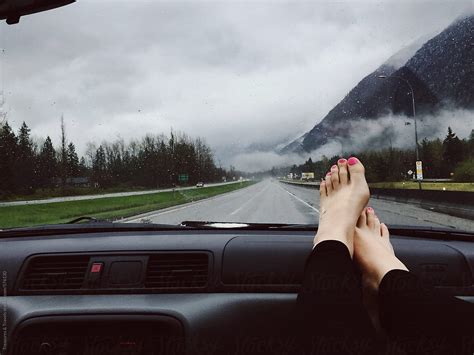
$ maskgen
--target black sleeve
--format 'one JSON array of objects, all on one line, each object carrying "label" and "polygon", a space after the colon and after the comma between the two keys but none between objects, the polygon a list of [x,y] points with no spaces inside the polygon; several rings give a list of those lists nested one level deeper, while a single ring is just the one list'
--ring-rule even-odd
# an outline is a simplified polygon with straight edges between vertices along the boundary
[{"label": "black sleeve", "polygon": [[338,241],[325,241],[318,244],[312,251],[307,260],[304,273],[303,285],[298,295],[297,303],[301,312],[307,320],[311,319],[311,327],[324,334],[346,334],[352,336],[358,334],[373,334],[374,330],[362,301],[362,293],[360,285],[360,278],[355,268],[346,245]]},{"label": "black sleeve", "polygon": [[399,338],[437,339],[440,353],[455,353],[473,354],[474,346],[474,305],[454,297],[441,294],[434,288],[426,285],[417,277],[410,272],[399,270],[392,270],[384,276],[379,288],[380,314],[381,324],[390,336]]}]

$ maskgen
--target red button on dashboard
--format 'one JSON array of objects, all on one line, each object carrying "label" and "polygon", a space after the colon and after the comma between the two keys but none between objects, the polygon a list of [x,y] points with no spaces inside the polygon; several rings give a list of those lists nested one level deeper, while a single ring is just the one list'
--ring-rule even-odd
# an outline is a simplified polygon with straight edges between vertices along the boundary
[{"label": "red button on dashboard", "polygon": [[102,268],[103,263],[93,263],[91,269],[90,273],[100,273]]}]

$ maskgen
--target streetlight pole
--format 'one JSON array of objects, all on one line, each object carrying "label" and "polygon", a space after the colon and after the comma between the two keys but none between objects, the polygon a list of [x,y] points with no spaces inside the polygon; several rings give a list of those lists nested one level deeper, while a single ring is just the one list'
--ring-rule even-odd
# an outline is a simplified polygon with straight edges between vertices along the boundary
[{"label": "streetlight pole", "polygon": [[[418,161],[420,160],[419,155],[419,148],[418,139],[417,124],[416,113],[415,100],[414,91],[412,86],[408,80],[398,76],[393,76],[388,77],[385,75],[379,75],[376,77],[380,79],[395,78],[401,80],[407,84],[410,89],[411,96],[412,100],[412,112],[414,121],[415,133],[416,160]],[[417,178],[420,191],[422,189],[421,184],[421,180]]]}]

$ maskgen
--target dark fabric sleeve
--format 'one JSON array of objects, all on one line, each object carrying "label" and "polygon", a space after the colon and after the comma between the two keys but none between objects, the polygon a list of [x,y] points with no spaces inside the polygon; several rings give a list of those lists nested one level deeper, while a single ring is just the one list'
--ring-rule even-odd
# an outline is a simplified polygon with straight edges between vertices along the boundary
[{"label": "dark fabric sleeve", "polygon": [[[437,345],[430,343],[430,347],[437,347],[438,353],[462,354],[466,353],[472,355],[474,351],[474,305],[454,297],[441,294],[435,289],[423,283],[420,279],[410,272],[399,270],[393,270],[385,275],[379,287],[380,319],[383,327],[392,338],[402,339],[415,338],[419,340],[416,344],[412,342],[412,346],[421,346],[416,353],[424,353],[427,348],[428,340],[437,340]],[[415,353],[412,350],[407,353]]]},{"label": "dark fabric sleeve", "polygon": [[[362,302],[362,293],[360,285],[360,277],[355,268],[347,247],[340,241],[325,241],[318,244],[312,251],[307,260],[304,273],[303,285],[298,295],[297,301],[300,331],[302,335],[313,338],[313,346],[314,353],[334,353],[326,350],[333,349],[335,354],[343,354],[348,352],[369,354],[372,346],[375,332]],[[348,347],[343,349],[342,345]],[[319,348],[314,345],[319,344]]]}]

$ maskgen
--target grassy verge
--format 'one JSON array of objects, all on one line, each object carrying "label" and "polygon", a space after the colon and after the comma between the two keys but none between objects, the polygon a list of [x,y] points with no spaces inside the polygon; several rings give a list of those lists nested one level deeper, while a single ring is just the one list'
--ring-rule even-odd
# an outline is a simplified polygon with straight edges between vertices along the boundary
[{"label": "grassy verge", "polygon": [[0,228],[18,227],[45,224],[63,223],[81,216],[93,216],[97,218],[108,219],[114,219],[131,216],[151,211],[165,208],[210,197],[242,188],[253,184],[253,182],[242,182],[233,184],[200,188],[182,191],[170,192],[163,192],[152,194],[122,197],[103,198],[99,199],[30,205],[0,207]]},{"label": "grassy verge", "polygon": [[[438,190],[455,191],[459,191],[474,192],[474,183],[448,182],[422,182],[422,189],[427,190]],[[399,189],[418,189],[418,182],[389,182],[373,183],[369,183],[370,187],[378,188]]]}]

